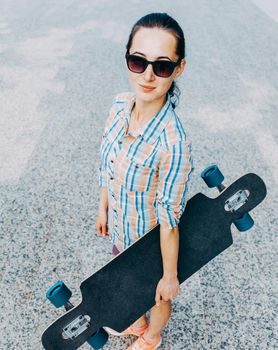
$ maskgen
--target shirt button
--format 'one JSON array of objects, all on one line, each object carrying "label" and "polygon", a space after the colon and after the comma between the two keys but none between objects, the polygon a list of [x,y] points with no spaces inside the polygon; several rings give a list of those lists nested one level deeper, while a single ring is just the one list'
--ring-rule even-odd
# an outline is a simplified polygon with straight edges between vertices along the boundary
[{"label": "shirt button", "polygon": [[111,158],[111,163],[113,163],[114,162]]},{"label": "shirt button", "polygon": [[120,144],[122,144],[122,141],[120,140],[117,142]]},{"label": "shirt button", "polygon": [[111,177],[110,176],[110,180],[113,180],[115,178]]}]

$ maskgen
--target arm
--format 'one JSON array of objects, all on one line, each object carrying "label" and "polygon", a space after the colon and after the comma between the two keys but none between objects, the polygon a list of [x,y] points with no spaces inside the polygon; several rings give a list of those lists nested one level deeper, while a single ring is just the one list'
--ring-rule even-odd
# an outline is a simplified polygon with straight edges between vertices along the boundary
[{"label": "arm", "polygon": [[164,227],[160,227],[160,240],[161,250],[163,262],[163,276],[167,279],[171,279],[177,277],[178,249],[179,251],[179,233],[178,226],[175,226],[172,230]]},{"label": "arm", "polygon": [[113,121],[115,116],[114,103],[117,98],[115,95],[113,103],[109,111],[109,114],[107,119],[106,120],[103,132],[102,134],[100,150],[100,162],[98,178],[99,187],[101,192],[100,193],[100,207],[106,209],[108,206],[108,196],[106,180],[105,158],[106,157],[107,149],[106,145],[107,145],[106,141],[107,133],[113,124]]},{"label": "arm", "polygon": [[166,301],[175,297],[179,292],[179,282],[177,276],[177,271],[179,244],[179,233],[178,224],[186,204],[186,200],[187,184],[191,173],[194,168],[191,156],[191,145],[189,140],[182,141],[170,146],[163,156],[159,168],[159,178],[157,194],[157,215],[160,226],[160,241],[163,264],[163,276],[158,284],[156,292],[156,304],[158,305],[161,298]]},{"label": "arm", "polygon": [[180,290],[179,283],[177,276],[178,253],[179,249],[179,231],[177,226],[171,229],[161,226],[160,229],[160,239],[161,251],[163,263],[163,275],[157,286],[155,300],[157,306],[159,306],[161,298],[165,301],[171,300],[178,295]]},{"label": "arm", "polygon": [[107,186],[106,183],[106,174],[105,163],[105,159],[107,155],[107,144],[106,139],[107,135],[110,131],[110,130],[113,126],[114,119],[116,114],[115,105],[116,100],[118,95],[116,95],[113,100],[112,106],[110,108],[108,116],[105,122],[104,128],[102,133],[100,149],[100,156],[99,177],[98,179],[99,187],[101,189]]},{"label": "arm", "polygon": [[99,168],[98,181],[100,190],[100,194],[99,211],[97,220],[96,225],[97,230],[100,234],[104,235],[108,234],[107,230],[108,218],[108,205],[109,207],[108,198],[107,179],[106,168],[105,163],[106,163],[105,159],[107,158],[108,147],[109,145],[106,138],[110,131],[113,127],[116,113],[115,105],[118,95],[115,95],[113,103],[110,109],[108,117],[105,123],[104,129],[102,135],[100,151],[100,164]]},{"label": "arm", "polygon": [[101,187],[100,196],[100,198],[99,211],[103,211],[106,212],[108,208],[108,195],[107,188],[105,187]]}]

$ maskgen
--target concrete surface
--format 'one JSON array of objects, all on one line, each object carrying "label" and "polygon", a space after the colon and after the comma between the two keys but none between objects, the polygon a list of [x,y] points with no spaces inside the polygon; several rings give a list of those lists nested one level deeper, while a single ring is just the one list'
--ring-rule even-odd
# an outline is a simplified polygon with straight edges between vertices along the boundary
[{"label": "concrete surface", "polygon": [[278,22],[278,2],[275,0],[251,0],[261,9],[271,18]]},{"label": "concrete surface", "polygon": [[[80,302],[79,283],[111,259],[111,247],[108,240],[96,236],[95,223],[99,200],[98,176],[99,151],[102,132],[114,94],[130,89],[124,59],[125,47],[131,27],[140,17],[150,12],[167,12],[179,22],[185,33],[187,48],[187,69],[178,82],[182,95],[176,111],[191,136],[196,170],[189,187],[189,196],[201,191],[210,196],[218,195],[215,190],[209,190],[197,175],[210,163],[218,163],[228,183],[247,172],[256,172],[265,180],[268,190],[268,197],[252,214],[256,225],[247,233],[240,233],[232,226],[234,245],[182,285],[180,294],[174,301],[172,317],[164,330],[161,349],[181,350],[220,349],[255,350],[276,349],[278,344],[277,319],[278,272],[277,267],[278,126],[277,117],[278,85],[277,68],[278,24],[251,1],[206,0],[168,1],[61,1],[0,0],[0,245],[0,298],[1,304],[0,349],[42,349],[40,338],[43,331],[63,311],[54,309],[45,298],[45,292],[56,280],[62,278],[73,291],[72,303]],[[125,349],[135,339],[111,337],[104,349]]]}]

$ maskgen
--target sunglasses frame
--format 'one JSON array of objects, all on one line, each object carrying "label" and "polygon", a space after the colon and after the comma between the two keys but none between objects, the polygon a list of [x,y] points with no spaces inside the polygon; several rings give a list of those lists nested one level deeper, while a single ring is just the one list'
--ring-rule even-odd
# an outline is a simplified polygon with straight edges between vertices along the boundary
[{"label": "sunglasses frame", "polygon": [[[152,66],[153,71],[156,76],[164,78],[167,78],[171,76],[175,68],[175,67],[179,65],[182,59],[179,59],[177,62],[169,60],[165,60],[163,61],[168,62],[172,65],[172,71],[169,76],[161,76],[157,74],[156,74],[155,70],[155,66],[154,66],[156,62],[160,62],[164,60],[161,60],[150,61],[143,57],[137,55],[131,54],[130,54],[127,52],[126,51],[125,57],[128,69],[132,72],[135,73],[140,74],[144,72],[147,68],[150,63]],[[146,62],[146,66],[144,70],[141,72],[135,72],[129,68],[128,62],[128,58],[131,56],[139,58],[140,58]]]}]

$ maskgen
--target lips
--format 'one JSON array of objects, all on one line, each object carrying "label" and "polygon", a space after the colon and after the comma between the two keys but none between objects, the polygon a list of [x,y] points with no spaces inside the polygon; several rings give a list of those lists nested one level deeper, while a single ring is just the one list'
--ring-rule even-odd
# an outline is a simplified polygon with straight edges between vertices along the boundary
[{"label": "lips", "polygon": [[153,89],[156,87],[147,86],[143,85],[139,85],[142,87],[148,89]]}]

